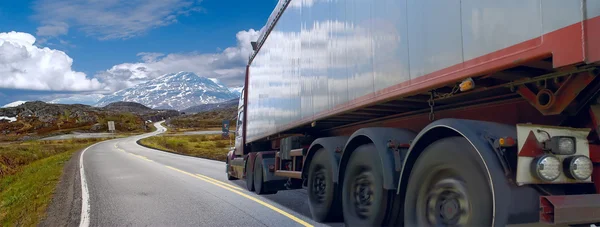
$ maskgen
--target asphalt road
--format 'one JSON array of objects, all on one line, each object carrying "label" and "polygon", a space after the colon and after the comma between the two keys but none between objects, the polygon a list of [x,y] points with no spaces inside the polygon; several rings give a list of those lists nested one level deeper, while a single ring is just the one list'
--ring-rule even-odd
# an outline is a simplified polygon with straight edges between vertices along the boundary
[{"label": "asphalt road", "polygon": [[[142,147],[135,143],[138,139],[154,135],[166,130],[157,122],[157,132],[126,138],[107,141],[91,147],[82,153],[85,184],[90,196],[82,195],[84,201],[82,223],[94,226],[268,226],[324,226],[311,220],[305,190],[281,191],[274,195],[260,196],[245,190],[244,181],[227,181],[225,171],[225,164],[221,162],[172,154]],[[85,209],[87,201],[89,209]]]}]

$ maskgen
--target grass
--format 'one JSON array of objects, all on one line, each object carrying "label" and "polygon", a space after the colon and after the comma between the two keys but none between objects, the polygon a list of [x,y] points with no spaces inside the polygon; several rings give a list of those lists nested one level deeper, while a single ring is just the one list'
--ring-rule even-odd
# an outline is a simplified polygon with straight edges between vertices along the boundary
[{"label": "grass", "polygon": [[[211,127],[185,128],[177,128],[165,126],[164,127],[168,128],[167,134],[181,134],[186,132],[201,131],[220,131],[223,129],[220,127]],[[234,132],[235,131],[235,127],[230,127],[230,132]]]},{"label": "grass", "polygon": [[102,140],[103,139],[81,139],[77,140],[51,141],[36,141],[6,144],[0,145],[0,165],[2,172],[0,175],[0,226],[33,226],[38,224],[45,216],[46,210],[52,199],[52,196],[61,176],[64,165],[71,157],[74,153],[92,144]]},{"label": "grass", "polygon": [[221,161],[225,161],[230,141],[221,139],[221,135],[181,135],[177,136],[165,135],[159,135],[140,140],[140,143],[146,146],[158,149],[191,156]]},{"label": "grass", "polygon": [[45,141],[32,141],[0,144],[0,178],[16,173],[21,167],[40,159],[68,151],[79,149],[94,143],[103,140],[99,138],[91,138],[89,139],[75,139],[67,140]]}]

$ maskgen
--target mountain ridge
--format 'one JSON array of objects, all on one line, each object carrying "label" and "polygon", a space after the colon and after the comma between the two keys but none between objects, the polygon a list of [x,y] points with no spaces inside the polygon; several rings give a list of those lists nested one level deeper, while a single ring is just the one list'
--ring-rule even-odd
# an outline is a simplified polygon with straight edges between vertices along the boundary
[{"label": "mountain ridge", "polygon": [[177,73],[170,73],[137,85],[136,86],[118,91],[111,95],[104,96],[95,106],[100,107],[105,106],[111,103],[121,101],[128,101],[140,103],[152,108],[182,110],[194,106],[204,104],[224,102],[239,97],[232,93],[228,88],[215,79],[208,78],[199,76],[191,72],[179,72]]}]

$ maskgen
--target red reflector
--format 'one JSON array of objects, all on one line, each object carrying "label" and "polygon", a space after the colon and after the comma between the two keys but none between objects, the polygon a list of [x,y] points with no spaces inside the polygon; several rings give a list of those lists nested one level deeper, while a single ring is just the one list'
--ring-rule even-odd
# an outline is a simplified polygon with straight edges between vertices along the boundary
[{"label": "red reflector", "polygon": [[397,146],[400,148],[409,148],[410,146],[410,144],[406,143],[402,143]]},{"label": "red reflector", "polygon": [[510,137],[505,137],[505,144],[504,146],[510,147],[514,146],[516,142],[515,142],[514,138]]},{"label": "red reflector", "polygon": [[515,140],[511,137],[503,137],[498,140],[498,144],[502,147],[511,147],[515,145]]}]

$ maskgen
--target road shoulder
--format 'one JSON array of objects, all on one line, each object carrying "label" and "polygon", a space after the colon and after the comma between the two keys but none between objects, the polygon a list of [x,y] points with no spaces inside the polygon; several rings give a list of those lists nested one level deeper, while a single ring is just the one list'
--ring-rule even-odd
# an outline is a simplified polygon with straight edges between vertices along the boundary
[{"label": "road shoulder", "polygon": [[79,171],[79,156],[81,155],[82,149],[80,151],[74,154],[65,165],[59,182],[55,190],[52,201],[48,208],[46,217],[42,221],[39,226],[79,226],[81,211],[81,181]]}]

